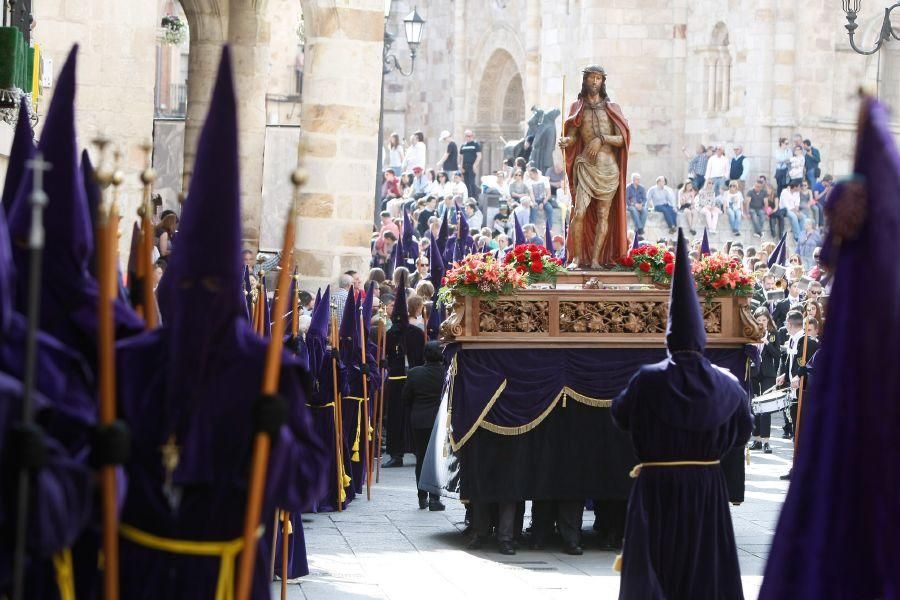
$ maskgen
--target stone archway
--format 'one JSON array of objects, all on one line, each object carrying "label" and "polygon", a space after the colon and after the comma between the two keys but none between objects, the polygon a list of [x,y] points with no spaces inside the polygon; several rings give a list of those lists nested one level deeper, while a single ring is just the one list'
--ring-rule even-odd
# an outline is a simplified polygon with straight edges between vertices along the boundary
[{"label": "stone archway", "polygon": [[489,57],[481,73],[476,104],[474,128],[478,139],[482,142],[483,160],[482,175],[500,167],[504,145],[503,139],[509,140],[520,139],[523,129],[522,124],[525,119],[525,105],[523,81],[519,67],[512,55],[505,49],[495,48]]}]

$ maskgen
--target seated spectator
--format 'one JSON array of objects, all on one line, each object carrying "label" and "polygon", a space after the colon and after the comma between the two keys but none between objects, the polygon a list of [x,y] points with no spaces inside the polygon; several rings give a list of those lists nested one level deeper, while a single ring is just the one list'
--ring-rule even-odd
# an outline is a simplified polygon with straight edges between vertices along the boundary
[{"label": "seated spectator", "polygon": [[[784,231],[784,212],[781,208],[780,203],[780,196],[776,194],[776,188],[769,183],[766,187],[766,204],[764,209],[768,216],[770,231],[773,238],[780,239]],[[771,249],[766,252],[771,254]]]},{"label": "seated spectator", "polygon": [[429,195],[424,198],[424,206],[422,210],[418,212],[416,232],[420,239],[428,230],[430,219],[436,216],[437,210],[436,205],[437,201],[435,196]]},{"label": "seated spectator", "polygon": [[[509,193],[512,200],[520,204],[524,198],[533,198],[531,188],[524,181],[524,171],[517,170],[513,176],[513,180],[510,184],[509,189]],[[530,220],[530,212],[527,220]]]},{"label": "seated spectator", "polygon": [[525,241],[521,243],[527,243],[542,246],[544,245],[544,241],[537,233],[537,229],[535,225],[531,223],[527,223],[523,228],[523,232],[525,235]]},{"label": "seated spectator", "polygon": [[654,207],[654,211],[659,212],[663,214],[670,233],[674,233],[677,229],[677,214],[675,208],[676,197],[673,190],[667,186],[667,181],[665,177],[661,175],[656,180],[656,185],[649,189],[647,193],[647,199]]},{"label": "seated spectator", "polygon": [[813,253],[822,244],[823,240],[820,232],[812,220],[807,220],[804,225],[804,230],[797,244],[796,250],[803,264],[809,267],[814,266]]},{"label": "seated spectator", "polygon": [[736,237],[740,236],[740,229],[742,222],[744,207],[744,198],[741,192],[737,181],[729,181],[728,188],[724,195],[723,203],[725,207],[732,233]]},{"label": "seated spectator", "polygon": [[382,209],[386,209],[389,200],[401,197],[401,193],[399,185],[399,181],[394,170],[389,168],[384,171],[384,176],[380,194],[382,203]]},{"label": "seated spectator", "polygon": [[751,220],[754,231],[754,236],[761,239],[765,221],[766,214],[765,210],[767,193],[764,182],[762,178],[758,178],[753,187],[747,194],[745,202],[745,209]]},{"label": "seated spectator", "polygon": [[429,191],[429,194],[432,194],[437,197],[440,198],[446,195],[452,195],[450,180],[448,174],[443,171],[437,172],[437,174],[435,183]]},{"label": "seated spectator", "polygon": [[538,210],[543,209],[545,220],[551,224],[553,220],[553,206],[551,200],[549,180],[541,175],[540,171],[534,167],[528,168],[528,179],[527,183],[531,188],[531,195],[534,202],[534,206],[531,211],[530,222],[536,222]]},{"label": "seated spectator", "polygon": [[[679,213],[681,214],[685,224],[692,235],[696,235],[697,233],[695,222],[699,219],[700,212],[696,205],[696,191],[694,190],[692,181],[688,178],[684,183],[678,193],[678,197],[677,204]],[[640,235],[642,230],[636,233]]]},{"label": "seated spectator", "polygon": [[494,216],[492,220],[492,226],[495,232],[500,233],[507,233],[510,225],[510,217],[511,217],[509,205],[505,202],[501,202],[498,211]]},{"label": "seated spectator", "polygon": [[717,233],[718,220],[722,210],[716,197],[714,190],[714,185],[712,181],[706,181],[705,185],[698,195],[696,200],[696,204],[699,209],[701,214],[705,217],[706,223],[709,233],[713,234]]},{"label": "seated spectator", "polygon": [[565,240],[563,236],[558,234],[553,236],[552,240],[553,248],[553,253],[554,257],[563,260],[565,257],[566,252],[565,245]]},{"label": "seated spectator", "polygon": [[643,235],[648,215],[646,189],[640,184],[641,178],[640,173],[632,173],[632,182],[626,187],[626,209],[631,218],[638,235]]},{"label": "seated spectator", "polygon": [[465,203],[466,219],[470,227],[470,231],[475,231],[480,230],[483,222],[483,215],[476,202],[471,198]]},{"label": "seated spectator", "polygon": [[417,199],[424,197],[427,193],[430,183],[422,168],[417,166],[413,168],[412,190],[411,197]]},{"label": "seated spectator", "polygon": [[463,197],[468,196],[468,190],[464,182],[460,171],[455,171],[452,176],[452,180],[450,184],[450,193],[455,196],[457,195]]},{"label": "seated spectator", "polygon": [[565,185],[565,171],[561,163],[554,161],[554,166],[546,174],[551,190],[551,195],[555,200],[559,191]]},{"label": "seated spectator", "polygon": [[800,211],[799,207],[800,203],[799,188],[801,180],[796,181],[792,179],[788,187],[783,190],[780,199],[780,208],[783,212],[783,217],[789,221],[795,242],[799,241],[802,230],[806,221],[806,217]]}]

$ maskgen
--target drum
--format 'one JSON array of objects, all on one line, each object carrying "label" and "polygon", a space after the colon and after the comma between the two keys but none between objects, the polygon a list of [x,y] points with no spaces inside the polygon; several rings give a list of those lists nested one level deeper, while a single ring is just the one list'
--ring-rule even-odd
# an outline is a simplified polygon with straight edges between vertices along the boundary
[{"label": "drum", "polygon": [[772,390],[751,400],[751,409],[754,415],[768,414],[778,412],[789,408],[791,403],[790,390],[785,389],[779,390]]}]

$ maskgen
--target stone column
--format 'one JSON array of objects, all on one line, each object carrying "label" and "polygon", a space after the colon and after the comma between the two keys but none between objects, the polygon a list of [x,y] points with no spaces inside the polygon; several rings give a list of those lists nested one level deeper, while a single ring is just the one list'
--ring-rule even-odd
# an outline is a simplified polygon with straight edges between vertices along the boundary
[{"label": "stone column", "polygon": [[526,29],[525,42],[526,60],[524,82],[526,109],[532,106],[540,104],[540,60],[542,36],[541,0],[528,0],[526,7]]},{"label": "stone column", "polygon": [[192,171],[201,127],[208,111],[210,98],[220,58],[222,45],[226,41],[228,21],[227,5],[222,7],[215,0],[208,2],[186,0],[182,2],[190,31],[190,44],[188,64],[187,93],[187,113],[185,121],[184,142],[184,170],[186,174]]},{"label": "stone column", "polygon": [[304,288],[333,282],[341,272],[351,269],[367,272],[370,255],[369,242],[372,229],[383,40],[383,0],[339,1],[336,7],[334,0],[303,0],[302,7],[307,30],[304,83],[301,111],[300,161],[311,176],[300,195],[296,253]]},{"label": "stone column", "polygon": [[[270,30],[266,15],[265,2],[258,0],[230,0],[228,25],[228,39],[231,46],[238,111],[240,178],[242,209],[242,236],[245,247],[257,249],[259,242],[262,201],[263,164],[266,130],[266,93],[268,85],[268,75]],[[291,166],[285,164],[285,178],[289,177]]]}]

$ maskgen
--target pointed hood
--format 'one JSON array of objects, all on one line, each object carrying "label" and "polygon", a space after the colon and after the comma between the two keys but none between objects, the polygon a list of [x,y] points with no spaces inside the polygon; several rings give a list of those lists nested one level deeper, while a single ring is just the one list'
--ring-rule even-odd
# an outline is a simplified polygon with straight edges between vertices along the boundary
[{"label": "pointed hood", "polygon": [[522,244],[526,243],[526,240],[524,232],[517,216],[515,212],[513,212],[514,225],[514,229],[515,239],[513,243],[513,247]]},{"label": "pointed hood", "polygon": [[[74,122],[75,78],[77,46],[74,46],[59,73],[54,93],[46,115],[38,149],[52,168],[44,177],[44,190],[48,199],[43,218],[45,238],[40,311],[40,328],[75,350],[93,367],[97,359],[96,343],[97,327],[98,285],[87,269],[93,250],[93,232],[79,158]],[[33,188],[33,178],[30,174],[21,181],[10,211],[8,224],[16,268],[15,305],[19,312],[27,313],[30,254],[27,245],[31,227],[31,207],[30,198]],[[143,331],[143,323],[125,303],[117,299],[114,308],[116,337],[120,339]]]},{"label": "pointed hood", "polygon": [[[53,168],[44,178],[44,189],[48,197],[48,204],[44,213],[45,241],[45,255],[53,258],[48,265],[58,265],[58,276],[75,277],[86,271],[88,259],[93,249],[93,233],[79,160],[75,126],[76,59],[78,47],[74,46],[58,76],[53,96],[46,116],[38,149]],[[27,240],[31,221],[31,207],[28,199],[32,189],[30,176],[26,185],[20,186],[9,215],[9,226],[12,240]]]},{"label": "pointed hood", "polygon": [[13,310],[13,300],[15,281],[15,269],[13,263],[9,236],[4,211],[0,210],[0,333],[7,331]]},{"label": "pointed hood", "polygon": [[2,205],[5,215],[9,215],[19,187],[27,171],[27,162],[33,158],[35,152],[34,135],[28,115],[27,103],[24,95],[20,101],[18,117],[10,151],[2,196]]},{"label": "pointed hood", "polygon": [[241,301],[243,263],[241,259],[240,200],[236,106],[229,49],[226,45],[223,51],[208,113],[199,138],[188,199],[183,206],[178,242],[170,256],[168,269],[158,287],[159,303],[167,307],[166,326],[168,337],[167,399],[170,405],[183,404],[187,398],[197,404],[208,400],[192,391],[204,385],[219,345],[236,343],[226,337],[240,332],[233,323],[246,315],[246,307]]},{"label": "pointed hood", "polygon": [[[552,233],[550,220],[548,219],[545,223],[545,238],[544,243],[547,250],[553,255],[554,251],[552,237]],[[637,234],[635,234],[635,239],[637,239]]]},{"label": "pointed hood", "polygon": [[414,244],[413,236],[415,229],[415,227],[409,213],[408,208],[404,206],[403,213],[403,222],[402,237],[404,241],[404,246],[408,248],[412,247]]},{"label": "pointed hood", "polygon": [[787,233],[785,232],[767,260],[767,267],[770,268],[777,264],[784,265],[784,262],[779,262],[782,260],[781,257],[785,250],[784,250],[786,243],[786,237]]},{"label": "pointed hood", "polygon": [[463,240],[470,236],[470,229],[465,215],[465,211],[458,207],[457,208],[457,240]]},{"label": "pointed hood", "polygon": [[706,335],[703,316],[697,295],[687,244],[680,227],[679,228],[674,271],[672,279],[666,338],[667,347],[670,353],[681,351],[693,351],[702,353],[705,349]]},{"label": "pointed hood", "polygon": [[[91,230],[96,232],[98,221],[99,211],[102,200],[102,195],[101,190],[95,176],[95,170],[90,159],[89,154],[86,150],[82,150],[81,159],[81,168],[89,217],[91,222]],[[89,271],[96,279],[96,253],[92,250],[88,259],[88,265]],[[134,239],[133,237],[131,251],[134,252]],[[129,256],[129,272],[132,270]]]},{"label": "pointed hood", "polygon": [[[897,521],[900,451],[896,439],[900,413],[900,371],[890,367],[900,353],[900,275],[894,251],[900,226],[900,151],[891,132],[889,109],[873,98],[862,99],[853,180],[837,184],[829,194],[826,209],[830,229],[822,246],[822,259],[833,274],[827,326],[818,351],[809,362],[809,402],[804,401],[798,447],[788,491],[773,540],[759,597],[764,600],[783,598],[896,598],[900,580],[896,565],[900,550]],[[878,310],[873,310],[873,281],[879,297]]]},{"label": "pointed hood", "polygon": [[363,326],[364,331],[367,336],[369,335],[373,313],[374,293],[376,282],[371,280],[366,286],[365,291],[365,299],[362,306]]},{"label": "pointed hood", "polygon": [[406,327],[409,323],[409,316],[408,312],[406,290],[408,286],[406,275],[402,274],[395,297],[393,310],[391,316],[392,327]]},{"label": "pointed hood", "polygon": [[435,293],[436,295],[442,284],[442,281],[446,272],[446,268],[441,253],[434,243],[429,246],[429,265],[430,273],[429,278],[435,289]]},{"label": "pointed hood", "polygon": [[711,253],[709,242],[708,233],[707,227],[704,227],[700,250],[701,256],[709,256]]},{"label": "pointed hood", "polygon": [[325,363],[329,337],[330,313],[330,286],[327,286],[323,294],[320,289],[317,293],[317,299],[313,309],[309,328],[306,335],[306,344],[308,351],[310,373],[313,378],[318,378]]},{"label": "pointed hood", "polygon": [[640,245],[640,240],[638,234],[635,232],[632,243],[631,250],[633,250],[637,249]]},{"label": "pointed hood", "polygon": [[359,344],[359,306],[356,299],[356,294],[352,288],[348,293],[340,323],[339,329],[339,333],[341,361],[347,366],[356,366],[360,361]]},{"label": "pointed hood", "polygon": [[449,210],[445,210],[442,220],[437,239],[436,240],[437,245],[442,254],[445,252],[448,238],[449,238]]},{"label": "pointed hood", "polygon": [[268,338],[270,337],[271,329],[271,311],[268,298],[268,293],[264,277],[260,286],[260,300],[262,303],[261,310],[263,322],[263,328],[262,333],[263,337]]}]

